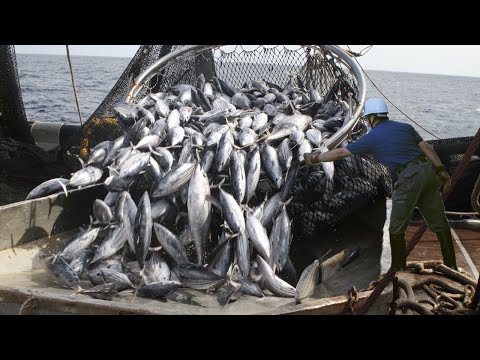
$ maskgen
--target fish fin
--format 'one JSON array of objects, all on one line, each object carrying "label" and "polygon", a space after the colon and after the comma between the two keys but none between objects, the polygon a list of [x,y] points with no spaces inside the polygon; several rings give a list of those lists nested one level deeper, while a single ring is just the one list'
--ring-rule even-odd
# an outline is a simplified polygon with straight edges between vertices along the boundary
[{"label": "fish fin", "polygon": [[132,304],[134,302],[137,295],[137,293],[139,289],[143,284],[138,285],[140,286],[135,287],[135,289],[132,301],[131,300]]},{"label": "fish fin", "polygon": [[124,224],[123,225],[125,228],[127,235],[127,240],[131,249],[134,254],[136,254],[135,247],[135,242],[132,234],[130,230],[132,230],[131,224],[127,213],[124,217],[123,220]]},{"label": "fish fin", "polygon": [[226,178],[222,178],[222,180],[220,181],[221,182],[215,185],[210,185],[211,188],[218,188],[220,189],[223,184],[224,183]]},{"label": "fish fin", "polygon": [[152,148],[151,144],[148,145],[148,146],[150,154],[152,154],[152,153],[159,156],[163,156],[161,154],[157,152]]},{"label": "fish fin", "polygon": [[279,202],[280,206],[286,206],[293,200],[293,196],[291,197],[287,200],[284,202]]},{"label": "fish fin", "polygon": [[79,156],[77,154],[77,159],[78,159],[82,167],[82,169],[85,168],[85,163],[83,159]]},{"label": "fish fin", "polygon": [[64,192],[66,197],[68,197],[68,192],[65,184],[64,184],[59,180],[56,181],[61,185],[61,186]]},{"label": "fish fin", "polygon": [[227,233],[226,238],[228,239],[235,238],[239,236],[240,234],[241,233],[236,233],[234,234],[228,235]]},{"label": "fish fin", "polygon": [[149,247],[148,251],[149,250],[151,252],[158,252],[164,248],[161,246],[157,246],[159,247]]},{"label": "fish fin", "polygon": [[86,289],[84,289],[79,285],[77,285],[75,290],[73,294],[70,295],[75,295],[85,290]]},{"label": "fish fin", "polygon": [[187,217],[189,215],[185,212],[178,212],[175,219],[175,225],[177,224],[179,220],[183,217]]},{"label": "fish fin", "polygon": [[240,204],[240,206],[242,209],[243,210],[246,212],[248,213],[246,214],[252,214],[254,210],[251,208],[246,204]]},{"label": "fish fin", "polygon": [[119,175],[119,171],[114,167],[112,165],[108,165],[110,166],[107,166],[107,168],[109,171],[109,175],[111,176],[113,174]]},{"label": "fish fin", "polygon": [[[221,206],[218,200],[214,197],[210,195],[206,195],[205,198],[205,200],[210,202],[218,209],[219,209],[223,217],[223,211]],[[223,180],[222,181],[223,183]]]},{"label": "fish fin", "polygon": [[200,145],[192,144],[191,146],[194,148],[202,150],[204,150],[205,147]]}]

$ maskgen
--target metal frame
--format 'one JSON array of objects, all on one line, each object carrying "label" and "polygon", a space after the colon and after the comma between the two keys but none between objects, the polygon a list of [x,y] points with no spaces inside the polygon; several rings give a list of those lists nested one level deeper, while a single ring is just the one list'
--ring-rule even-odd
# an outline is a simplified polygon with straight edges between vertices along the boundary
[{"label": "metal frame", "polygon": [[[340,47],[333,45],[324,45],[332,54],[352,71],[358,83],[359,93],[359,104],[351,119],[340,129],[332,136],[328,138],[325,144],[329,149],[333,149],[343,142],[349,135],[358,122],[363,109],[366,96],[366,90],[365,79],[362,70],[354,60],[344,51]],[[189,45],[174,51],[159,59],[135,79],[134,84],[128,93],[126,101],[131,102],[133,98],[137,95],[147,81],[159,70],[168,65],[171,61],[180,56],[189,52],[202,51],[219,47],[224,45]],[[318,45],[311,45],[314,47],[318,47]]]}]

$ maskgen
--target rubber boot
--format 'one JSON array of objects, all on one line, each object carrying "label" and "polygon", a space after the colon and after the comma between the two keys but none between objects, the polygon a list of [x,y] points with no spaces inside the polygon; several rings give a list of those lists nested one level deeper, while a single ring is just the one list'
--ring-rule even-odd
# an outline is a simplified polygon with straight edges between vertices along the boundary
[{"label": "rubber boot", "polygon": [[396,235],[390,233],[391,254],[392,262],[391,267],[396,271],[404,271],[406,268],[406,245],[404,237],[404,234],[394,234]]},{"label": "rubber boot", "polygon": [[457,270],[455,252],[452,235],[450,229],[442,232],[436,232],[437,237],[439,240],[444,264],[449,267],[453,269]]}]

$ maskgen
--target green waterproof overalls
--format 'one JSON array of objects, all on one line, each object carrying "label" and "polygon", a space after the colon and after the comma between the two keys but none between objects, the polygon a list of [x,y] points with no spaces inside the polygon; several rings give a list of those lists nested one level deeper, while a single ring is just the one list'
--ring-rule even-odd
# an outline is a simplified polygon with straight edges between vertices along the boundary
[{"label": "green waterproof overalls", "polygon": [[449,224],[444,212],[444,206],[439,189],[441,185],[430,162],[423,155],[413,160],[397,169],[398,179],[395,184],[392,200],[392,208],[389,228],[392,251],[392,266],[396,270],[403,270],[406,266],[406,249],[404,235],[415,207],[419,209],[431,231],[435,232],[440,242],[442,254],[445,265],[456,269],[455,255],[451,233]]}]

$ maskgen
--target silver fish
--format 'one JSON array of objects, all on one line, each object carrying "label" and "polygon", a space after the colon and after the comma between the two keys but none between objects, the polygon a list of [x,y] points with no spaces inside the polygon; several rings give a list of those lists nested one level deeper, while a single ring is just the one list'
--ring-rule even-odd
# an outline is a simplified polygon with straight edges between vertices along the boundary
[{"label": "silver fish", "polygon": [[174,126],[168,130],[168,141],[171,146],[174,146],[180,143],[181,143],[185,136],[185,131],[182,127],[178,126]]},{"label": "silver fish", "polygon": [[253,296],[260,297],[264,297],[263,291],[261,289],[258,285],[251,281],[242,277],[238,277],[238,278],[234,280],[242,285],[241,289],[242,293]]},{"label": "silver fish", "polygon": [[282,270],[288,257],[289,253],[290,244],[291,228],[291,223],[288,216],[285,206],[283,206],[281,211],[274,223],[272,230],[271,236],[270,238],[275,249],[273,262],[278,270]]},{"label": "silver fish", "polygon": [[155,108],[157,115],[163,118],[168,118],[170,111],[168,104],[163,99],[155,98],[152,95],[153,100],[155,100]]},{"label": "silver fish", "polygon": [[257,131],[262,128],[266,125],[268,121],[268,115],[262,112],[261,113],[254,115],[254,118],[251,127],[252,130]]},{"label": "silver fish", "polygon": [[322,134],[320,130],[313,128],[306,131],[306,135],[308,139],[315,147],[319,147],[322,140]]},{"label": "silver fish", "polygon": [[303,139],[300,144],[300,145],[297,150],[297,160],[301,162],[304,161],[304,154],[310,154],[312,151],[312,147],[307,139]]},{"label": "silver fish", "polygon": [[107,259],[118,252],[123,246],[127,239],[127,235],[124,226],[120,226],[114,229],[109,237],[105,238],[96,251],[91,263],[92,264],[101,260]]},{"label": "silver fish", "polygon": [[72,260],[93,243],[97,237],[100,230],[100,228],[95,228],[93,229],[83,230],[78,234],[65,246],[63,250],[59,255],[63,258],[68,261]]},{"label": "silver fish", "polygon": [[211,167],[215,158],[215,151],[213,147],[211,148],[206,148],[202,155],[201,164],[202,167],[206,173],[209,173]]},{"label": "silver fish", "polygon": [[277,149],[278,153],[278,156],[279,160],[283,167],[287,169],[290,168],[293,157],[292,152],[290,146],[290,142],[288,138],[285,138],[280,144]]},{"label": "silver fish", "polygon": [[207,176],[200,164],[197,164],[189,184],[188,193],[188,202],[187,206],[188,210],[189,227],[195,244],[197,255],[197,262],[199,265],[203,263],[202,259],[204,247],[210,229],[211,209],[211,202],[205,199],[210,196],[210,188]]},{"label": "silver fish", "polygon": [[68,184],[69,187],[82,187],[90,185],[96,183],[101,178],[103,173],[101,169],[92,166],[88,166],[80,170],[79,170],[72,175]]},{"label": "silver fish", "polygon": [[259,255],[257,255],[257,261],[259,268],[260,273],[262,276],[262,281],[266,288],[270,291],[275,295],[285,297],[295,297],[296,291],[292,286],[277,276],[275,274],[266,261]]},{"label": "silver fish", "polygon": [[120,291],[125,290],[131,288],[135,288],[135,287],[130,280],[127,275],[114,269],[108,268],[101,268],[99,271],[101,272],[103,277],[105,281],[105,283],[111,283],[115,284],[119,292]]},{"label": "silver fish", "polygon": [[242,211],[239,205],[232,195],[226,192],[220,188],[219,192],[220,194],[220,202],[222,209],[224,218],[234,233],[245,233],[245,222]]},{"label": "silver fish", "polygon": [[156,222],[161,222],[168,216],[176,212],[176,210],[172,203],[170,201],[163,199],[158,199],[160,200],[156,200],[151,203],[151,212],[152,220]]},{"label": "silver fish", "polygon": [[147,191],[145,191],[141,198],[139,202],[136,216],[134,226],[134,237],[135,253],[141,269],[144,269],[145,260],[151,241],[152,231],[153,221],[152,223],[151,208],[150,199]]},{"label": "silver fish", "polygon": [[246,226],[249,238],[260,255],[266,259],[269,259],[271,254],[270,249],[270,242],[266,230],[258,219],[254,215],[247,214]]},{"label": "silver fish", "polygon": [[[321,163],[327,177],[330,181],[332,181],[334,176],[334,162],[332,161],[328,162],[323,162]],[[325,144],[321,144],[320,149],[321,153],[327,152],[329,150],[328,149]]]},{"label": "silver fish", "polygon": [[111,221],[113,216],[110,207],[103,201],[99,199],[94,200],[93,209],[93,215],[95,219],[97,219],[99,223],[103,224],[107,224]]},{"label": "silver fish", "polygon": [[174,160],[172,153],[167,149],[161,147],[157,147],[152,154],[164,172],[169,172],[173,164]]},{"label": "silver fish", "polygon": [[59,192],[66,187],[71,180],[60,178],[54,178],[56,179],[51,179],[44,182],[39,185],[30,191],[26,198],[26,200],[36,199],[42,197],[47,196]]},{"label": "silver fish", "polygon": [[240,133],[238,137],[238,143],[241,148],[246,147],[254,145],[257,138],[257,134],[251,129],[249,128],[244,128]]},{"label": "silver fish", "polygon": [[160,143],[161,141],[158,135],[154,134],[150,135],[148,135],[144,137],[136,144],[134,148],[139,150],[141,151],[145,151],[149,150],[150,147],[157,147]]},{"label": "silver fish", "polygon": [[168,265],[160,256],[155,253],[153,253],[149,261],[145,262],[144,275],[144,279],[147,284],[157,282],[164,282],[170,280],[170,269]]},{"label": "silver fish", "polygon": [[177,264],[188,263],[189,261],[183,246],[177,238],[172,232],[162,225],[155,222],[154,221],[153,225],[156,236],[162,247],[165,251]]},{"label": "silver fish", "polygon": [[139,153],[129,157],[121,166],[119,172],[119,178],[125,178],[132,177],[137,175],[146,168],[149,163],[150,153]]},{"label": "silver fish", "polygon": [[230,159],[233,147],[233,143],[234,141],[232,135],[230,131],[225,131],[222,136],[218,144],[218,147],[215,159],[217,172],[221,172],[223,170]]},{"label": "silver fish", "polygon": [[146,284],[143,285],[139,288],[138,293],[143,296],[150,298],[164,298],[174,292],[182,283],[175,281],[166,281],[164,282],[158,282]]},{"label": "silver fish", "polygon": [[167,196],[176,192],[184,185],[189,181],[195,169],[195,163],[186,163],[177,167],[166,174],[156,185],[153,190],[151,194],[153,198],[158,198]]},{"label": "silver fish", "polygon": [[57,283],[66,288],[74,288],[79,286],[80,280],[78,276],[75,272],[66,261],[59,256],[50,256],[45,261],[45,266],[49,274],[53,279]]},{"label": "silver fish", "polygon": [[121,136],[115,140],[110,150],[105,158],[103,163],[102,166],[105,167],[109,165],[113,160],[117,154],[120,149],[122,148],[125,136]]},{"label": "silver fish", "polygon": [[260,150],[263,167],[265,171],[277,189],[280,189],[282,184],[282,176],[283,176],[277,153],[273,147],[267,144],[265,144]]},{"label": "silver fish", "polygon": [[180,120],[184,123],[187,123],[190,119],[191,116],[193,112],[193,110],[191,107],[187,106],[182,106],[179,111],[180,116]]},{"label": "silver fish", "polygon": [[253,121],[251,117],[247,115],[247,116],[242,117],[239,122],[238,125],[239,128],[242,129],[250,128],[252,124]]},{"label": "silver fish", "polygon": [[319,275],[319,270],[320,264],[318,260],[315,260],[314,262],[305,268],[301,275],[296,287],[295,296],[296,303],[300,303],[302,299],[309,297],[313,294],[318,283]]},{"label": "silver fish", "polygon": [[290,135],[290,140],[293,145],[299,145],[304,140],[305,136],[304,132],[300,130],[294,130]]},{"label": "silver fish", "polygon": [[255,193],[258,183],[260,178],[261,164],[260,154],[258,148],[255,148],[249,153],[248,158],[248,163],[246,183],[246,204]]},{"label": "silver fish", "polygon": [[[233,261],[233,255],[234,239],[231,238],[219,244],[218,248],[213,251],[214,255],[211,261],[209,261],[207,268],[216,274],[223,278],[225,278],[227,274],[228,269]],[[222,234],[225,235],[225,232]]]},{"label": "silver fish", "polygon": [[239,156],[239,150],[233,150],[230,157],[230,180],[233,191],[234,196],[238,203],[242,203],[245,195],[246,189],[246,185],[245,164],[243,160],[243,157]]}]

